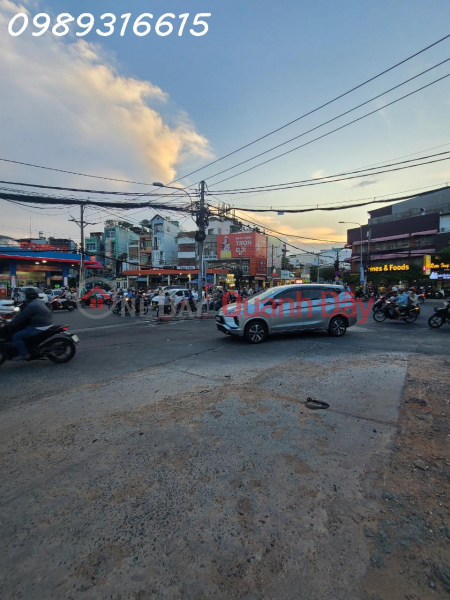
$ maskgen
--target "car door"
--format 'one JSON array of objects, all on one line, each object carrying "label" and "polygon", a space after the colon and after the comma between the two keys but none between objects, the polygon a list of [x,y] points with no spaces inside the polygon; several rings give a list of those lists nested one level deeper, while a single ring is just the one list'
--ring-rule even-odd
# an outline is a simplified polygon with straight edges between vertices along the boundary
[{"label": "car door", "polygon": [[297,329],[299,326],[299,316],[297,312],[297,295],[300,289],[300,288],[292,286],[292,288],[285,289],[274,296],[274,299],[277,305],[273,310],[271,318],[270,317],[272,331],[291,331]]},{"label": "car door", "polygon": [[320,327],[326,319],[322,296],[323,288],[313,288],[309,287],[301,289],[301,298],[300,307],[298,311],[300,316],[297,321],[299,329],[312,329]]}]

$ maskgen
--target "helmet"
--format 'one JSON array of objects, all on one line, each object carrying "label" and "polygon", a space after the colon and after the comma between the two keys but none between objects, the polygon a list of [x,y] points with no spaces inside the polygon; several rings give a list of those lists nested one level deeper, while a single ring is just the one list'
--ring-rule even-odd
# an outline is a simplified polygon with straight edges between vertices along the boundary
[{"label": "helmet", "polygon": [[395,285],[393,288],[392,286],[392,291],[396,291],[394,292],[398,291],[398,289]]},{"label": "helmet", "polygon": [[35,299],[39,297],[39,291],[36,287],[27,286],[22,289],[23,294],[24,293],[26,301],[30,301]]}]

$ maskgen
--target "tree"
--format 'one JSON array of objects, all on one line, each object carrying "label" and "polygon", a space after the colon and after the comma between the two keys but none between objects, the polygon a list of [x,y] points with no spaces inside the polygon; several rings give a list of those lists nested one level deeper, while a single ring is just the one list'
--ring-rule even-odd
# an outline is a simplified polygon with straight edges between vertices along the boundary
[{"label": "tree", "polygon": [[147,219],[145,219],[140,221],[140,224],[142,227],[148,229],[149,231],[152,227],[151,221]]},{"label": "tree", "polygon": [[281,269],[285,270],[289,270],[291,267],[288,257],[284,254],[283,253],[281,264]]},{"label": "tree", "polygon": [[439,254],[450,254],[450,245],[449,245],[440,251],[439,250]]}]

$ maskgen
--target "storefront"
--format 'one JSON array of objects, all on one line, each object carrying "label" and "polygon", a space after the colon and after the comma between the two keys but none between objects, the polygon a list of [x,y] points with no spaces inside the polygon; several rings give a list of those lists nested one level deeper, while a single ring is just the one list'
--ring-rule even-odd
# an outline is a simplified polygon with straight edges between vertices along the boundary
[{"label": "storefront", "polygon": [[[81,259],[80,255],[69,252],[47,251],[37,251],[18,248],[13,249],[9,248],[0,248],[0,283],[3,289],[7,288],[7,296],[11,295],[11,289],[28,285],[43,288],[55,288],[69,285],[69,278],[77,279]],[[85,270],[97,270],[102,268],[102,264],[98,262],[92,257],[85,257]]]},{"label": "storefront", "polygon": [[[187,270],[179,269],[163,269],[153,268],[155,269],[135,270],[125,270],[124,274],[127,278],[127,287],[148,288],[152,289],[161,286],[178,284],[182,287],[188,287],[191,285],[198,285],[198,269],[192,269]],[[206,277],[208,283],[212,285],[219,285],[219,281],[227,276],[227,270],[221,269],[208,269]]]},{"label": "storefront", "polygon": [[434,254],[435,255],[428,255],[424,256],[423,267],[424,276],[429,279],[430,285],[440,288],[446,288],[450,287],[450,254],[442,254],[438,255]]}]

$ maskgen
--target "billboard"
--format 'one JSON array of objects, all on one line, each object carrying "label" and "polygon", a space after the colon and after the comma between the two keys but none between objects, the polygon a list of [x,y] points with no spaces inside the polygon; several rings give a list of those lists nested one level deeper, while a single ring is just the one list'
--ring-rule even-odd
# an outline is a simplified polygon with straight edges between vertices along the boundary
[{"label": "billboard", "polygon": [[266,259],[267,251],[267,244],[266,235],[253,232],[248,233],[236,233],[217,236],[217,255],[219,259],[240,258],[255,258]]}]

